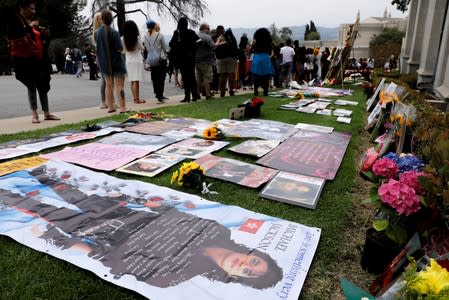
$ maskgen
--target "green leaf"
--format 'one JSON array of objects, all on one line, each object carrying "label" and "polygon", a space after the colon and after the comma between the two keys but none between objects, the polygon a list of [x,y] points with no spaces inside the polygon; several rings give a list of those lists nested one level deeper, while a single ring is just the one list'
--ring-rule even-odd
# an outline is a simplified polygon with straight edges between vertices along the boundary
[{"label": "green leaf", "polygon": [[378,179],[375,174],[371,171],[361,171],[361,174],[365,177],[372,182],[377,182],[378,180]]},{"label": "green leaf", "polygon": [[380,219],[378,220],[374,220],[372,224],[374,229],[379,232],[385,230],[389,227],[389,221],[386,219]]},{"label": "green leaf", "polygon": [[389,239],[401,245],[406,243],[407,241],[407,236],[408,238],[407,231],[402,226],[398,225],[392,225],[385,229],[385,233]]}]

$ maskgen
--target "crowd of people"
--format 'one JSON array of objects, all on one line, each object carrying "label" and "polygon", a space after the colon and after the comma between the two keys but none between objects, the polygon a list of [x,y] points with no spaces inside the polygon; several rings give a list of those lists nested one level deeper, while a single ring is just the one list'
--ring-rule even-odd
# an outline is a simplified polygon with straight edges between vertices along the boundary
[{"label": "crowd of people", "polygon": [[[288,39],[278,45],[274,45],[269,30],[265,28],[259,28],[251,39],[244,33],[238,42],[231,29],[218,24],[214,30],[205,22],[200,25],[197,32],[189,28],[187,18],[179,18],[177,27],[169,41],[165,41],[164,37],[160,32],[160,24],[153,20],[146,21],[147,32],[141,37],[135,21],[127,20],[121,34],[111,26],[113,19],[112,11],[106,9],[96,14],[93,19],[92,40],[85,43],[83,51],[75,45],[66,48],[64,55],[65,60],[64,73],[73,74],[80,79],[83,73],[83,62],[89,65],[89,80],[101,80],[100,92],[101,98],[100,108],[106,109],[111,114],[119,109],[120,113],[129,112],[125,99],[124,82],[126,77],[130,84],[131,93],[134,104],[147,103],[140,96],[140,83],[145,79],[145,73],[149,71],[157,103],[162,103],[167,99],[164,94],[165,78],[169,75],[169,83],[174,77],[174,84],[184,89],[184,98],[181,102],[194,102],[204,97],[208,100],[218,96],[223,97],[227,94],[234,96],[237,89],[253,88],[255,97],[259,95],[260,88],[265,96],[272,87],[285,87],[293,80],[299,82],[324,79],[330,66],[333,51],[326,49],[300,47],[299,42]],[[39,54],[29,53],[25,55],[12,57],[16,76],[28,89],[28,96],[33,116],[32,123],[40,123],[37,110],[36,90],[39,95],[45,119],[50,120],[60,119],[49,113],[47,94],[50,88],[51,65],[47,54],[49,31],[35,24],[35,0],[17,0],[17,13],[9,21],[8,40],[26,40],[22,47],[35,48]],[[29,72],[31,65],[36,66],[33,72]]]}]

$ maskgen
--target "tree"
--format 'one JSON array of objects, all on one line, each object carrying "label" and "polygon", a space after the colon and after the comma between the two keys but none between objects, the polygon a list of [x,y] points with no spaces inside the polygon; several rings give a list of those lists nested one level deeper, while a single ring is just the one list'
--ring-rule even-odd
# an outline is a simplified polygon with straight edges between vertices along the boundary
[{"label": "tree", "polygon": [[304,36],[304,40],[307,40],[307,38],[310,33],[310,29],[309,24],[306,24]]},{"label": "tree", "polygon": [[317,32],[317,29],[313,21],[310,21],[310,32]]},{"label": "tree", "polygon": [[304,36],[304,40],[320,40],[320,35],[313,21],[310,21],[310,25],[308,24],[307,23],[306,28]]},{"label": "tree", "polygon": [[392,0],[391,4],[396,6],[397,9],[403,12],[407,11],[410,0]]},{"label": "tree", "polygon": [[201,0],[118,0],[114,1],[108,0],[93,0],[91,12],[93,17],[95,12],[108,8],[116,14],[119,31],[121,32],[126,19],[124,15],[141,11],[140,9],[128,10],[126,9],[128,4],[145,3],[151,3],[155,5],[155,9],[157,14],[167,13],[172,16],[175,20],[179,20],[179,18],[184,17],[193,25],[198,25],[199,19],[203,17],[204,13],[207,8],[207,4]]},{"label": "tree", "polygon": [[310,32],[307,39],[307,40],[311,41],[318,40],[322,39],[320,37],[320,33],[318,32]]},{"label": "tree", "polygon": [[402,42],[403,37],[405,36],[404,32],[400,31],[396,28],[385,28],[382,33],[378,35],[374,35],[370,41],[369,45],[372,47],[379,45],[382,45],[396,43],[401,44]]},{"label": "tree", "polygon": [[282,27],[279,31],[279,32],[281,39],[285,41],[289,38],[291,38],[292,34],[293,34],[292,30],[288,27]]},{"label": "tree", "polygon": [[271,34],[272,42],[274,45],[278,45],[282,41],[279,35],[279,31],[276,26],[274,22],[273,24],[270,25],[269,29]]}]

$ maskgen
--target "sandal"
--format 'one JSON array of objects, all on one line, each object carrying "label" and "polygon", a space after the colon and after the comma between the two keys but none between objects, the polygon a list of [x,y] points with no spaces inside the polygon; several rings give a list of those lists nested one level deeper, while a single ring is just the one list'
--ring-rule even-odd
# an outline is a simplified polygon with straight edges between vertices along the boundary
[{"label": "sandal", "polygon": [[44,120],[59,120],[61,119],[56,116],[51,114],[50,114],[46,116],[45,115]]},{"label": "sandal", "polygon": [[105,109],[109,107],[105,104],[103,104],[98,108],[103,109]]},{"label": "sandal", "polygon": [[132,112],[133,111],[129,108],[124,111],[120,111],[121,114],[128,113]]},{"label": "sandal", "polygon": [[35,123],[40,123],[40,121],[38,117],[33,117],[32,119],[32,123],[37,124]]},{"label": "sandal", "polygon": [[134,103],[137,104],[142,104],[146,103],[146,101],[142,99],[137,98],[139,99],[134,99]]},{"label": "sandal", "polygon": [[116,109],[111,109],[113,110],[108,110],[108,113],[112,113],[116,112]]}]

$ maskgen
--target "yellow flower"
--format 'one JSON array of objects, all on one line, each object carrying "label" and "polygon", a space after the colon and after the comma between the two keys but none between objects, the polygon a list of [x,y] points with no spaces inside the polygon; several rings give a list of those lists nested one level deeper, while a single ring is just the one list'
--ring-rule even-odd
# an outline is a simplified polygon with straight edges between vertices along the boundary
[{"label": "yellow flower", "polygon": [[430,266],[426,270],[419,272],[416,279],[409,283],[409,287],[410,289],[422,294],[438,294],[444,289],[449,288],[449,273],[446,269],[442,267],[433,259],[431,259]]},{"label": "yellow flower", "polygon": [[178,176],[179,172],[177,171],[176,171],[172,174],[171,180],[171,184],[173,184],[173,182],[175,182]]},{"label": "yellow flower", "polygon": [[296,98],[303,99],[305,98],[303,93],[299,92],[297,92],[294,97]]},{"label": "yellow flower", "polygon": [[216,139],[217,137],[217,128],[215,127],[211,127],[206,129],[205,129],[203,133],[203,136],[207,139]]}]

